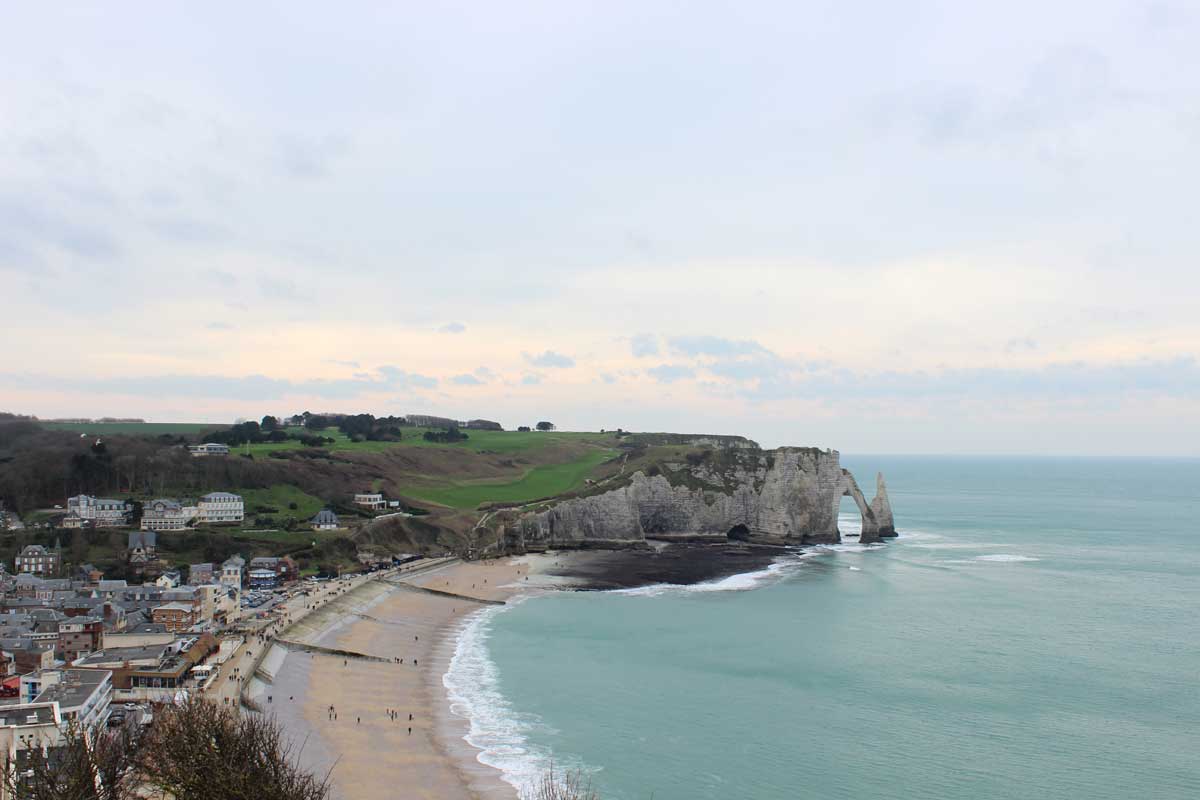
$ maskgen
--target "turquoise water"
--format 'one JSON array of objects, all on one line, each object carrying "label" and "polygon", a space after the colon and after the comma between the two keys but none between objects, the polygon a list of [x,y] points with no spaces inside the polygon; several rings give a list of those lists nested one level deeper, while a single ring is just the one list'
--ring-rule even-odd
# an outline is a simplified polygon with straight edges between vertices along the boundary
[{"label": "turquoise water", "polygon": [[785,561],[770,571],[693,589],[656,588],[628,593],[556,593],[476,617],[464,636],[456,671],[479,689],[459,705],[472,715],[473,740],[487,749],[482,759],[503,767],[515,782],[534,774],[548,759],[589,769],[602,796],[614,800],[729,798],[1114,798],[1200,798],[1200,461],[844,457],[865,486],[878,468],[886,473],[902,539],[879,547],[840,546]]}]

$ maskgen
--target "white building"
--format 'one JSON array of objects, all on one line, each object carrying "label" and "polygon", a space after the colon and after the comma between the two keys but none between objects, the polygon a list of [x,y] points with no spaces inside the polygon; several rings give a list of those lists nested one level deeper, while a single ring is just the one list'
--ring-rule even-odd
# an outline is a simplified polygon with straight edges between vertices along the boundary
[{"label": "white building", "polygon": [[242,577],[245,564],[245,560],[238,555],[234,555],[221,564],[220,583],[225,586],[232,588],[240,588],[242,584]]},{"label": "white building", "polygon": [[109,527],[127,525],[130,511],[130,504],[122,500],[95,497],[86,495],[78,495],[68,498],[67,505],[68,514],[64,523],[64,527],[82,527],[86,525],[97,527]]},{"label": "white building", "polygon": [[76,721],[86,727],[104,724],[107,720],[113,692],[112,672],[104,670],[64,669],[52,669],[21,676],[21,700],[25,703],[58,703],[62,723]]},{"label": "white building", "polygon": [[332,510],[326,509],[322,509],[311,521],[312,528],[315,530],[336,530],[339,526],[339,521],[337,516]]},{"label": "white building", "polygon": [[355,505],[373,510],[385,510],[388,504],[381,493],[360,493],[354,495],[353,501]]},{"label": "white building", "polygon": [[144,507],[141,525],[142,530],[183,530],[199,512],[195,506],[185,506],[177,500],[172,499],[160,498],[147,503]]},{"label": "white building", "polygon": [[205,443],[203,444],[188,446],[189,451],[193,457],[218,456],[227,456],[231,453],[228,445],[219,443]]},{"label": "white building", "polygon": [[235,524],[244,521],[244,502],[241,496],[226,492],[214,492],[202,496],[198,503],[198,521],[203,524]]}]

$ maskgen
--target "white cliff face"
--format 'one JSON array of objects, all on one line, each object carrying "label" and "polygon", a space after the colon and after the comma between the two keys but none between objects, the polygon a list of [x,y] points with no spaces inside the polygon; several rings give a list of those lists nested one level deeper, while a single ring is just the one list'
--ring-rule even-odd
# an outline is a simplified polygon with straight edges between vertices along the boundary
[{"label": "white cliff face", "polygon": [[[505,531],[510,545],[524,550],[551,547],[623,547],[643,545],[647,538],[740,538],[756,542],[778,544],[830,543],[840,541],[837,523],[839,502],[844,493],[855,497],[864,516],[864,541],[876,541],[880,531],[873,508],[867,505],[849,472],[840,467],[838,451],[823,451],[813,448],[783,448],[771,451],[743,451],[713,463],[667,465],[669,476],[635,473],[627,485],[597,495],[565,500],[544,511],[522,515]],[[891,530],[890,507],[884,494],[882,500]]]}]

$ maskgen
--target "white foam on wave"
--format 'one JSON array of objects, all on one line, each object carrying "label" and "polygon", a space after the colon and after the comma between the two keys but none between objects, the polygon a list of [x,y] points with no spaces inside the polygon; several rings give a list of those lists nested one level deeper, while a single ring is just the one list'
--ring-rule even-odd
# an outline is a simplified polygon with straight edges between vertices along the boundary
[{"label": "white foam on wave", "polygon": [[773,583],[792,573],[806,558],[810,558],[818,554],[810,551],[782,557],[764,569],[750,572],[736,574],[721,578],[688,585],[668,583],[660,583],[634,588],[611,590],[607,593],[630,596],[653,597],[669,592],[690,593],[722,592],[731,591],[749,591],[768,583]]},{"label": "white foam on wave", "polygon": [[1030,562],[1039,561],[1039,558],[1016,554],[992,554],[976,556],[975,561],[1007,563],[1024,562]]},{"label": "white foam on wave", "polygon": [[518,713],[499,691],[499,672],[488,652],[487,643],[495,616],[513,607],[511,601],[509,605],[491,607],[474,613],[466,618],[459,629],[454,652],[443,680],[450,702],[451,712],[469,721],[469,729],[464,739],[480,752],[476,758],[482,763],[500,770],[504,780],[513,786],[519,794],[530,790],[553,761],[550,753],[530,743],[528,733],[542,722],[536,716]]}]

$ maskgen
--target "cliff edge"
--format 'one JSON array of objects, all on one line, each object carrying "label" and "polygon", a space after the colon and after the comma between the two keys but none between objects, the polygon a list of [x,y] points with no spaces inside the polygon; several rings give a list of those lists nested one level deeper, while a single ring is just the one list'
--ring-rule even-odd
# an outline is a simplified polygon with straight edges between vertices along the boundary
[{"label": "cliff edge", "polygon": [[511,550],[523,551],[556,548],[616,548],[645,546],[648,540],[686,541],[737,540],[761,544],[788,545],[834,543],[842,541],[837,522],[841,497],[852,496],[862,516],[861,543],[874,543],[897,533],[882,473],[877,478],[876,497],[868,504],[851,472],[841,467],[838,451],[787,447],[768,451],[745,446],[710,449],[689,453],[684,460],[657,463],[597,486],[585,495],[551,502],[526,513],[514,515],[503,523],[504,544]]}]

